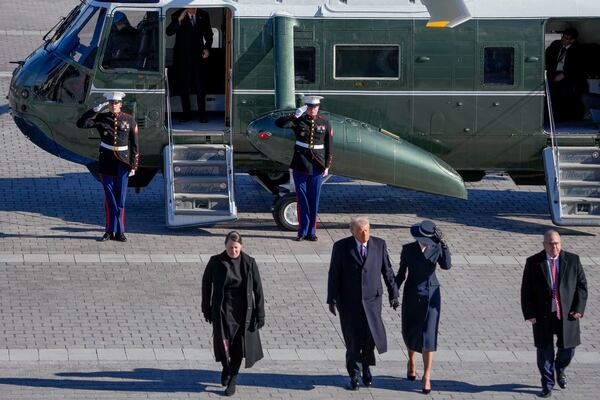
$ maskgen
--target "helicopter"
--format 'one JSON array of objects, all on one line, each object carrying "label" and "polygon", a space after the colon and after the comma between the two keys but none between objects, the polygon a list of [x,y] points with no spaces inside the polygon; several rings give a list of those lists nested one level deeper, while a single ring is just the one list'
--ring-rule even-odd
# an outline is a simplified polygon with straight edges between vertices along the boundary
[{"label": "helicopter", "polygon": [[[489,171],[506,171],[517,184],[546,184],[552,221],[558,225],[600,225],[600,158],[598,121],[581,118],[555,122],[545,65],[545,50],[567,27],[578,28],[580,42],[592,52],[600,42],[600,4],[592,0],[559,1],[551,0],[484,2],[473,0],[309,0],[301,2],[253,0],[83,0],[44,37],[43,43],[15,68],[8,96],[12,115],[19,129],[34,143],[54,155],[86,166],[92,174],[97,174],[98,132],[76,128],[75,122],[85,111],[102,102],[103,92],[116,90],[126,93],[124,108],[138,122],[141,155],[140,168],[129,184],[137,189],[146,186],[160,170],[164,174],[166,222],[170,228],[211,223],[236,219],[235,173],[248,173],[273,195],[273,217],[281,228],[295,230],[297,225],[295,198],[287,169],[293,150],[293,132],[275,126],[275,119],[296,109],[304,95],[323,95],[323,109],[334,130],[332,174],[466,200],[465,181],[478,181]],[[173,71],[174,38],[165,29],[183,8],[199,8],[209,13],[214,40],[202,74],[205,82],[207,121],[178,121],[182,106]],[[597,57],[590,60],[585,71],[590,93],[596,90],[600,69]],[[127,27],[128,37],[123,40],[122,27]],[[125,49],[116,49],[125,40]]]}]

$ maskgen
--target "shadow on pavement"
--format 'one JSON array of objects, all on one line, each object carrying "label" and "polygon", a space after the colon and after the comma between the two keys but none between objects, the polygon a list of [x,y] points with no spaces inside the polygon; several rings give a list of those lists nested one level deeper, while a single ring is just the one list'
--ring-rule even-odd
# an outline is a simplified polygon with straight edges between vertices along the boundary
[{"label": "shadow on pavement", "polygon": [[[404,214],[417,216],[413,222],[418,222],[422,219],[431,219],[460,225],[527,234],[539,234],[547,229],[556,229],[563,235],[577,235],[594,236],[581,230],[555,227],[548,216],[546,193],[537,191],[524,191],[509,189],[469,189],[469,201],[405,190],[384,185],[360,185],[346,178],[334,177],[323,188],[320,210],[321,214],[347,214],[344,221],[355,215]],[[105,220],[102,187],[89,173],[66,173],[56,177],[22,178],[0,178],[0,211],[33,213],[69,222],[99,226],[96,232],[101,232]],[[165,227],[163,181],[159,174],[148,187],[137,193],[130,189],[127,199],[126,231],[130,232],[176,236],[204,235],[209,233],[198,228],[170,229]],[[273,238],[280,237],[279,230],[271,217],[271,196],[247,175],[237,175],[236,182],[240,220],[222,225],[229,227],[260,231],[278,232]],[[346,228],[346,222],[324,222],[320,227],[332,229]],[[87,230],[66,226],[51,228],[68,233],[84,232]],[[406,228],[406,226],[395,224],[379,224],[382,229]],[[260,213],[260,217],[249,218],[245,213]],[[49,234],[47,238],[58,238]]]},{"label": "shadow on pavement", "polygon": [[[67,372],[56,373],[56,377],[76,379],[4,378],[0,378],[0,384],[31,387],[76,390],[132,392],[162,392],[166,393],[185,392],[221,391],[223,388],[219,385],[220,372],[205,370],[172,370],[145,368],[140,368],[129,371]],[[241,372],[238,378],[241,393],[244,386],[301,391],[315,390],[319,387],[339,387],[342,394],[348,381],[347,377],[339,375],[308,375]],[[512,384],[477,385],[453,380],[433,380],[434,392],[475,393],[484,392],[534,394],[538,390],[528,385]],[[403,392],[420,392],[420,382],[416,382],[389,376],[375,376],[372,390],[382,389]],[[104,378],[113,380],[102,380],[89,378]]]}]

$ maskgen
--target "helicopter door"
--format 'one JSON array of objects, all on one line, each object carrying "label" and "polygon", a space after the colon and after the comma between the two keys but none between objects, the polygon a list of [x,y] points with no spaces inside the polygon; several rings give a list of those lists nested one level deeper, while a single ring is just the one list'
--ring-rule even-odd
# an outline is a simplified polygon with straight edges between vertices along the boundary
[{"label": "helicopter door", "polygon": [[125,92],[124,107],[125,111],[134,115],[139,128],[143,130],[149,147],[155,142],[158,149],[144,148],[149,153],[159,153],[160,140],[151,140],[151,136],[156,135],[160,139],[164,112],[164,78],[163,45],[160,34],[162,30],[163,19],[160,8],[129,9],[120,7],[112,10],[110,17],[105,24],[99,56],[97,60],[96,70],[91,89],[89,101],[91,105],[102,102],[102,92],[115,90]]}]

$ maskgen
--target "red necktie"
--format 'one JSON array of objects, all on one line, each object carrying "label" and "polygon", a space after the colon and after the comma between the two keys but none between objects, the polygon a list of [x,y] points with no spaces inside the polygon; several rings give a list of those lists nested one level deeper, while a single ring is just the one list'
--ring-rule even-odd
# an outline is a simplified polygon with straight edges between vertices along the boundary
[{"label": "red necktie", "polygon": [[555,304],[557,317],[560,321],[561,317],[560,302],[558,288],[558,275],[556,265],[556,259],[552,258],[551,268],[552,280],[552,294],[553,300]]}]

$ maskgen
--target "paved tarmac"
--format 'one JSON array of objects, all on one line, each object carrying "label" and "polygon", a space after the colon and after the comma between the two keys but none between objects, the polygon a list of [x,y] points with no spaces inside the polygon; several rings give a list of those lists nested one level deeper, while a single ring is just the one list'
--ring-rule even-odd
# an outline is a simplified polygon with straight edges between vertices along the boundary
[{"label": "paved tarmac", "polygon": [[[0,100],[0,271],[0,399],[195,399],[219,397],[222,389],[217,386],[219,365],[213,362],[210,328],[200,315],[200,278],[209,256],[221,251],[224,233],[235,228],[245,237],[244,249],[258,260],[266,298],[266,324],[261,333],[266,357],[252,369],[241,371],[239,399],[423,398],[417,383],[404,380],[406,358],[401,337],[399,314],[387,308],[383,311],[391,351],[378,357],[374,388],[353,393],[345,391],[344,351],[338,320],[324,306],[328,263],[333,242],[348,235],[347,223],[352,215],[365,214],[372,220],[372,234],[386,239],[396,269],[402,244],[411,240],[407,227],[427,217],[442,226],[454,253],[454,268],[439,272],[443,302],[438,351],[434,361],[432,397],[460,399],[534,398],[539,384],[530,327],[521,319],[519,291],[524,258],[541,249],[542,231],[553,227],[549,219],[544,186],[517,186],[503,175],[489,175],[481,182],[469,185],[469,202],[413,192],[362,181],[334,177],[324,187],[317,243],[294,243],[294,233],[277,230],[270,213],[271,196],[245,174],[236,176],[239,221],[210,227],[169,230],[164,223],[163,179],[160,175],[139,194],[129,192],[127,218],[129,243],[97,243],[104,219],[101,188],[84,167],[53,157],[28,141],[14,125],[5,100]],[[600,228],[560,228],[565,248],[581,255],[591,292],[582,326],[582,341],[569,372],[569,389],[554,391],[555,398],[583,399],[600,392],[600,297],[596,289],[600,284]],[[40,41],[42,36],[75,2],[71,0],[48,1],[4,2],[0,22],[0,93],[7,93],[12,60],[24,58]]]}]

